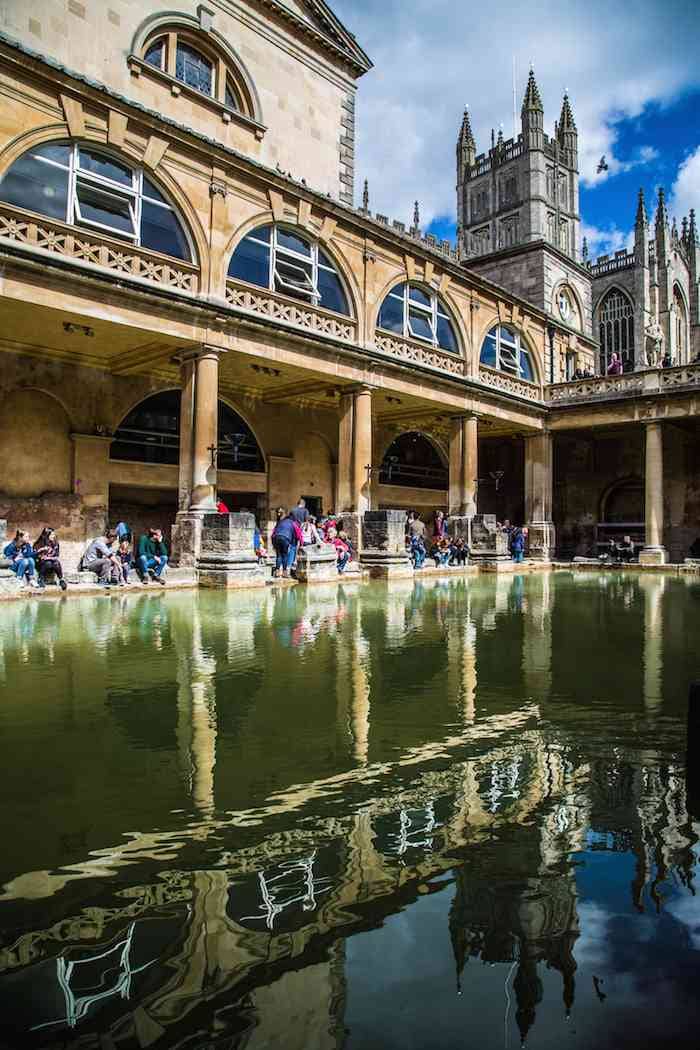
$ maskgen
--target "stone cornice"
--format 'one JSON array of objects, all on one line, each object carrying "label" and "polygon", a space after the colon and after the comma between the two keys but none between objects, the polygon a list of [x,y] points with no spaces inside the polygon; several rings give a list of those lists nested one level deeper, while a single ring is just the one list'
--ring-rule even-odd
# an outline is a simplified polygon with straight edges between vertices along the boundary
[{"label": "stone cornice", "polygon": [[310,22],[299,16],[279,0],[257,0],[261,5],[272,11],[283,20],[292,25],[300,32],[350,65],[359,76],[372,69],[373,63],[351,34],[344,27],[327,5],[319,0],[305,0],[309,7],[326,28],[326,32],[322,32]]}]

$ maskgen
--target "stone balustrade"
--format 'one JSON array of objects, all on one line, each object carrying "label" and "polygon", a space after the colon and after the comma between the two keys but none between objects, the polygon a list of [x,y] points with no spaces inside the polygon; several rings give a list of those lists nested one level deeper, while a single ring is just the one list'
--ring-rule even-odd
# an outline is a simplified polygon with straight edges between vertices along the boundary
[{"label": "stone balustrade", "polygon": [[354,343],[356,339],[357,322],[317,307],[311,306],[285,296],[266,290],[255,291],[248,286],[228,279],[226,287],[226,300],[229,305],[244,313],[257,317],[266,317],[278,324],[303,331],[329,337],[347,343]]},{"label": "stone balustrade", "polygon": [[503,372],[480,365],[478,378],[479,382],[502,393],[510,394],[531,401],[542,401],[539,385],[518,378],[507,373]]},{"label": "stone balustrade", "polygon": [[413,363],[426,367],[454,376],[464,376],[466,372],[466,362],[463,357],[432,347],[421,342],[384,334],[378,332],[375,338],[375,349],[386,356],[408,363]]},{"label": "stone balustrade", "polygon": [[180,292],[195,294],[199,291],[199,269],[194,265],[162,255],[120,240],[43,217],[38,218],[29,213],[0,202],[0,242],[16,244],[39,254],[51,253],[78,264],[98,267],[107,271],[155,284]]},{"label": "stone balustrade", "polygon": [[700,364],[691,364],[662,369],[649,369],[624,374],[620,376],[602,376],[556,384],[547,388],[545,398],[550,405],[568,405],[572,404],[667,392],[674,390],[691,389],[700,385]]}]

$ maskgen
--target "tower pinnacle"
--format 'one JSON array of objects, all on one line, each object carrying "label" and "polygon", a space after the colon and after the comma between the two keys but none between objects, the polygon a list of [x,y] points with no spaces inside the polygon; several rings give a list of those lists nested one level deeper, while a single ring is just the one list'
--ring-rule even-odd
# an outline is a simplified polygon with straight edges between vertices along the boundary
[{"label": "tower pinnacle", "polygon": [[577,130],[568,94],[564,93],[562,108],[558,124],[559,134],[562,138],[567,133],[578,131]]},{"label": "tower pinnacle", "polygon": [[668,226],[668,216],[665,201],[665,193],[663,187],[660,187],[658,193],[658,203],[657,207],[656,220],[655,224],[657,228]]},{"label": "tower pinnacle", "polygon": [[542,102],[538,87],[535,79],[533,67],[530,67],[529,75],[521,112],[531,111],[543,113],[544,111]]},{"label": "tower pinnacle", "polygon": [[472,129],[468,107],[465,107],[462,123],[458,139],[458,145],[461,147],[470,147],[475,149],[476,145]]},{"label": "tower pinnacle", "polygon": [[648,218],[646,208],[643,188],[639,188],[638,201],[635,223],[635,227],[646,227],[648,223]]}]

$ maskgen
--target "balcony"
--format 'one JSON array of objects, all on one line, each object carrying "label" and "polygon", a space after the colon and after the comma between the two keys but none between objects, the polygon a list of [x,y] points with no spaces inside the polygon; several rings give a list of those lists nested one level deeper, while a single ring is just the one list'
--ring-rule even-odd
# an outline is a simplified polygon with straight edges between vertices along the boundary
[{"label": "balcony", "polygon": [[413,364],[452,376],[466,376],[466,361],[462,356],[438,349],[416,340],[412,340],[388,334],[377,331],[375,338],[375,349],[382,354],[393,359],[406,363]]},{"label": "balcony", "polygon": [[528,401],[541,402],[542,398],[540,385],[519,378],[508,373],[480,365],[478,378],[480,383],[500,393],[509,394]]},{"label": "balcony", "polygon": [[624,374],[620,376],[602,376],[552,385],[546,389],[546,399],[550,407],[568,406],[589,403],[603,402],[623,398],[697,389],[700,384],[700,364],[692,364],[663,369],[649,369]]},{"label": "balcony", "polygon": [[39,256],[54,255],[83,267],[95,268],[113,275],[121,275],[141,283],[155,284],[174,291],[195,294],[199,291],[199,270],[197,266],[142,248],[113,237],[106,236],[33,214],[0,202],[0,244],[18,245]]}]

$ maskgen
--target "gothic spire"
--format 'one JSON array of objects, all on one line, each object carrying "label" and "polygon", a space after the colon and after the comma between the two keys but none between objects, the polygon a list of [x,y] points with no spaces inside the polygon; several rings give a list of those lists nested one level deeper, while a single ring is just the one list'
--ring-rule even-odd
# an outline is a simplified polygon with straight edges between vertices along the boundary
[{"label": "gothic spire", "polygon": [[577,130],[569,98],[567,93],[564,93],[562,108],[558,124],[559,136],[563,137],[566,132],[576,132]]},{"label": "gothic spire", "polygon": [[672,221],[671,233],[671,237],[673,242],[678,242],[678,233],[676,217],[674,215]]},{"label": "gothic spire", "polygon": [[463,118],[458,140],[459,145],[464,146],[471,147],[475,149],[476,145],[471,125],[468,107],[465,107]]},{"label": "gothic spire", "polygon": [[684,244],[688,244],[688,219],[685,215],[682,220],[681,231],[681,239]]},{"label": "gothic spire", "polygon": [[529,73],[528,81],[521,112],[532,111],[544,112],[541,98],[532,67],[531,66]]},{"label": "gothic spire", "polygon": [[584,264],[588,262],[589,252],[587,238],[584,236],[582,246],[582,259]]},{"label": "gothic spire", "polygon": [[646,208],[643,188],[639,188],[638,201],[635,223],[635,227],[646,227],[648,223],[648,218]]},{"label": "gothic spire", "polygon": [[689,217],[689,239],[691,245],[695,245],[698,239],[697,236],[695,210],[690,208]]},{"label": "gothic spire", "polygon": [[369,208],[369,197],[368,180],[365,178],[364,183],[362,203],[362,208],[364,212],[368,212]]},{"label": "gothic spire", "polygon": [[665,193],[663,187],[660,187],[658,193],[658,200],[655,224],[657,228],[668,226],[668,218],[665,201]]},{"label": "gothic spire", "polygon": [[419,203],[416,199],[414,206],[413,225],[414,231],[418,232],[420,229],[420,220]]}]

